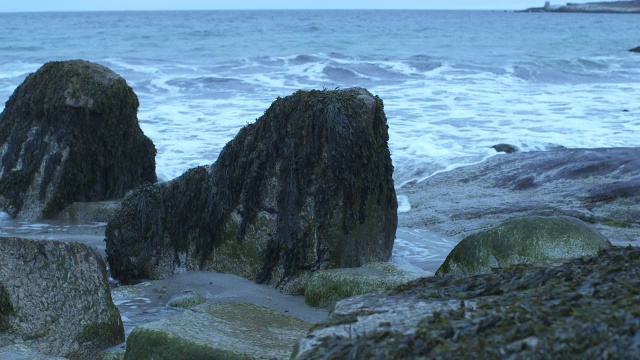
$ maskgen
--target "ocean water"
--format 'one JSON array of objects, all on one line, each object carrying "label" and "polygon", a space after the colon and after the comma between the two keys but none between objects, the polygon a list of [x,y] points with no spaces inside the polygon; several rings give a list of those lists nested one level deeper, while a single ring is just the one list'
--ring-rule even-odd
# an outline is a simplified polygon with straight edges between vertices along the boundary
[{"label": "ocean water", "polygon": [[[364,87],[383,100],[388,119],[395,185],[399,188],[408,181],[424,179],[436,173],[479,162],[497,153],[488,147],[498,143],[510,143],[525,151],[553,148],[639,146],[640,116],[640,55],[625,51],[640,44],[638,15],[521,13],[493,11],[206,11],[196,12],[0,13],[0,105],[4,103],[26,76],[50,60],[84,59],[105,65],[125,78],[141,100],[138,116],[142,129],[157,147],[157,171],[160,181],[175,178],[191,167],[214,162],[223,146],[244,126],[259,117],[278,96],[284,97],[299,89]],[[455,243],[420,230],[400,229],[394,255],[414,260],[429,255],[434,263],[442,260]],[[400,199],[401,211],[412,211],[407,199]]]}]

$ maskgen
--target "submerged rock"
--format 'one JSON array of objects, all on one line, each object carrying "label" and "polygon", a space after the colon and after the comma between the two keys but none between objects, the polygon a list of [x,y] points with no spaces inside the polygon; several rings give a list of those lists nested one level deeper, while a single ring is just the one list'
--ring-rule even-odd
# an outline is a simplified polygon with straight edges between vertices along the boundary
[{"label": "submerged rock", "polygon": [[143,360],[148,359],[161,360],[190,359],[288,359],[295,343],[308,330],[309,324],[297,318],[275,312],[267,308],[247,303],[206,303],[169,318],[142,325],[135,328],[127,340],[125,359]]},{"label": "submerged rock", "polygon": [[517,147],[513,145],[501,143],[502,144],[497,144],[490,147],[491,148],[493,148],[496,152],[513,153],[517,152],[519,151],[518,147]]},{"label": "submerged rock", "polygon": [[498,269],[491,273],[461,278],[450,276],[422,278],[380,294],[361,295],[340,301],[326,320],[314,326],[296,347],[292,359],[403,359],[418,358],[441,359],[461,358],[468,359],[548,358],[551,353],[554,358],[600,359],[605,358],[640,358],[640,309],[637,305],[640,298],[637,291],[640,287],[640,249],[614,247],[600,252],[598,256],[571,260],[558,266],[549,267],[522,265]]},{"label": "submerged rock", "polygon": [[93,358],[99,351],[124,341],[124,330],[118,309],[112,302],[105,264],[99,254],[88,246],[78,243],[59,242],[44,240],[32,240],[13,238],[0,238],[0,312],[0,347],[19,342],[47,355],[62,356],[71,359],[84,359]]},{"label": "submerged rock", "polygon": [[332,91],[299,91],[290,96],[276,100],[260,119],[240,130],[237,136],[225,146],[215,165],[191,169],[174,181],[141,188],[126,199],[115,219],[109,223],[106,231],[107,253],[113,276],[126,283],[137,278],[163,278],[184,270],[212,270],[239,275],[256,282],[270,284],[294,293],[302,290],[295,281],[301,274],[321,269],[360,266],[368,262],[385,261],[390,257],[397,225],[397,203],[393,184],[386,118],[381,100],[360,88]]},{"label": "submerged rock", "polygon": [[54,217],[60,210],[74,202],[97,201],[122,198],[126,192],[142,184],[155,182],[155,146],[142,132],[137,121],[138,99],[125,80],[104,66],[80,60],[47,63],[35,73],[29,75],[8,100],[0,118],[0,208],[13,216],[28,220]]},{"label": "submerged rock", "polygon": [[611,245],[607,239],[587,224],[575,218],[569,217],[547,217],[529,216],[509,220],[489,230],[476,233],[465,238],[453,249],[436,273],[440,276],[448,274],[452,275],[465,276],[489,272],[492,268],[501,267],[523,263],[538,264],[584,256],[592,256]]}]

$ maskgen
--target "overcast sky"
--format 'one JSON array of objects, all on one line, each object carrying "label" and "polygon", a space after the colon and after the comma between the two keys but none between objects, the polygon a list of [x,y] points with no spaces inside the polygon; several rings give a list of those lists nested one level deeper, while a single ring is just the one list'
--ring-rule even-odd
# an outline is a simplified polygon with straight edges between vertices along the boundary
[{"label": "overcast sky", "polygon": [[[319,1],[299,0],[159,0],[61,0],[3,0],[0,12],[57,11],[107,11],[130,10],[214,10],[245,9],[480,9],[503,10],[519,10],[534,6],[538,7],[544,5],[544,0],[325,0]],[[563,2],[551,1],[552,4],[564,4]]]}]

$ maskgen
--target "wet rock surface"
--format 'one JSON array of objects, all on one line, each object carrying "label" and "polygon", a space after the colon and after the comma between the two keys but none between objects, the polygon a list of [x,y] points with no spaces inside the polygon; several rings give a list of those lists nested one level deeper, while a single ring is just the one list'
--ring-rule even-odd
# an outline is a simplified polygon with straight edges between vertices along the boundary
[{"label": "wet rock surface", "polygon": [[397,224],[397,204],[392,176],[393,169],[387,144],[388,132],[382,102],[364,89],[355,88],[335,91],[299,91],[290,96],[276,100],[260,119],[244,128],[225,147],[214,165],[192,169],[173,181],[139,189],[123,202],[123,207],[107,228],[107,253],[113,276],[126,283],[137,278],[163,278],[184,270],[212,270],[239,275],[259,283],[266,283],[291,292],[301,291],[295,280],[304,273],[321,269],[359,266],[371,261],[385,261],[390,257]]},{"label": "wet rock surface", "polygon": [[399,214],[399,224],[404,227],[425,229],[460,239],[478,231],[488,229],[508,219],[527,215],[550,216],[561,215],[575,217],[591,224],[614,244],[621,245],[637,242],[640,236],[640,148],[605,148],[601,149],[563,149],[541,152],[522,152],[495,156],[480,164],[456,169],[449,172],[438,174],[419,183],[408,184],[397,193],[406,196],[411,204],[411,211]]},{"label": "wet rock surface", "polygon": [[308,330],[309,324],[297,318],[275,312],[267,308],[252,304],[227,302],[202,304],[173,317],[142,325],[133,330],[127,342],[125,358],[138,360],[149,359],[288,359],[295,342]]},{"label": "wet rock surface", "polygon": [[23,344],[46,355],[62,356],[71,359],[85,359],[94,357],[101,350],[120,343],[124,340],[123,325],[118,310],[112,301],[105,265],[98,252],[82,244],[12,238],[0,238],[0,323],[0,347],[16,343]]},{"label": "wet rock surface", "polygon": [[47,63],[35,73],[29,75],[8,100],[0,118],[0,208],[14,217],[28,220],[51,218],[64,208],[74,202],[98,201],[122,198],[126,192],[142,184],[155,182],[155,148],[151,140],[142,133],[137,120],[138,99],[125,80],[104,66],[80,60]]},{"label": "wet rock surface", "polygon": [[596,231],[589,225],[576,218],[560,216],[554,217],[528,216],[509,220],[489,230],[478,232],[463,239],[451,252],[435,275],[450,275],[466,276],[489,272],[492,268],[501,267],[523,263],[532,264],[542,264],[556,262],[573,258],[596,255],[599,251],[610,246],[610,242],[601,234]]},{"label": "wet rock surface", "polygon": [[559,358],[635,358],[640,356],[640,309],[637,305],[640,300],[640,249],[633,247],[614,247],[600,252],[598,256],[575,259],[557,266],[544,266],[521,265],[498,269],[488,274],[466,277],[449,276],[422,278],[379,294],[363,295],[340,301],[326,320],[314,326],[307,336],[298,342],[293,359],[349,358],[353,359],[426,358],[440,359],[459,358],[480,359],[525,358],[548,358],[550,354]]}]

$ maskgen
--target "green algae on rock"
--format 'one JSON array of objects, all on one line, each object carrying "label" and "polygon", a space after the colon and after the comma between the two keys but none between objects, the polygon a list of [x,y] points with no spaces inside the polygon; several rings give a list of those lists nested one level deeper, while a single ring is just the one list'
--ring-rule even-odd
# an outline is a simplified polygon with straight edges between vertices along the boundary
[{"label": "green algae on rock", "polygon": [[168,306],[180,308],[191,308],[198,305],[205,303],[207,301],[206,297],[201,294],[190,291],[176,295],[169,300],[167,304]]},{"label": "green algae on rock", "polygon": [[453,249],[436,273],[440,276],[448,274],[462,276],[466,276],[489,272],[492,268],[501,267],[522,263],[537,264],[584,256],[590,256],[598,253],[598,251],[611,245],[607,239],[587,224],[575,218],[569,217],[550,217],[528,216],[509,220],[489,230],[476,233],[465,238]]},{"label": "green algae on rock", "polygon": [[315,272],[305,281],[304,288],[305,301],[308,305],[320,308],[329,309],[334,306],[337,301],[351,296],[369,293],[388,288],[425,276],[430,276],[434,274],[424,271],[411,271],[400,268],[391,263],[371,263],[362,267],[321,270]]},{"label": "green algae on rock", "polygon": [[291,359],[401,359],[418,358],[441,359],[461,358],[468,359],[540,359],[550,357],[567,359],[640,358],[640,348],[637,335],[640,331],[640,309],[637,305],[640,300],[640,249],[635,247],[612,247],[601,251],[597,256],[574,259],[562,264],[547,267],[523,264],[497,269],[493,273],[464,277],[447,276],[422,278],[379,294],[362,295],[340,301],[326,320],[316,325],[299,342]]},{"label": "green algae on rock", "polygon": [[214,165],[194,168],[171,182],[142,187],[126,198],[116,218],[109,223],[106,231],[107,253],[113,276],[126,283],[138,278],[160,279],[185,270],[212,270],[239,275],[256,282],[269,284],[288,291],[300,291],[291,286],[295,279],[310,271],[342,267],[357,267],[369,262],[385,261],[390,257],[397,225],[397,204],[392,176],[393,168],[388,147],[388,128],[381,100],[362,88],[332,91],[298,91],[289,97],[277,99],[260,119],[240,130],[236,137],[225,146]]},{"label": "green algae on rock", "polygon": [[197,360],[214,359],[284,359],[289,357],[295,343],[307,331],[309,324],[297,318],[279,313],[267,308],[251,304],[241,303],[207,303],[195,307],[175,316],[136,327],[130,335],[127,342],[125,359],[143,360],[148,359],[160,360],[187,359]]},{"label": "green algae on rock", "polygon": [[35,73],[29,75],[8,100],[0,118],[0,208],[12,216],[29,220],[54,217],[59,211],[74,202],[98,201],[122,198],[126,192],[142,184],[155,182],[155,148],[151,140],[142,133],[137,120],[138,99],[125,80],[106,67],[82,60],[48,62]]},{"label": "green algae on rock", "polygon": [[[0,347],[18,342],[35,349],[46,355],[62,356],[71,359],[84,359],[91,358],[104,349],[124,341],[124,329],[118,310],[112,301],[105,264],[97,251],[81,243],[11,238],[0,238],[0,282],[7,292],[0,292],[0,302],[2,306],[2,318],[6,325],[0,331]],[[12,310],[7,314],[7,299],[12,305]]]}]

